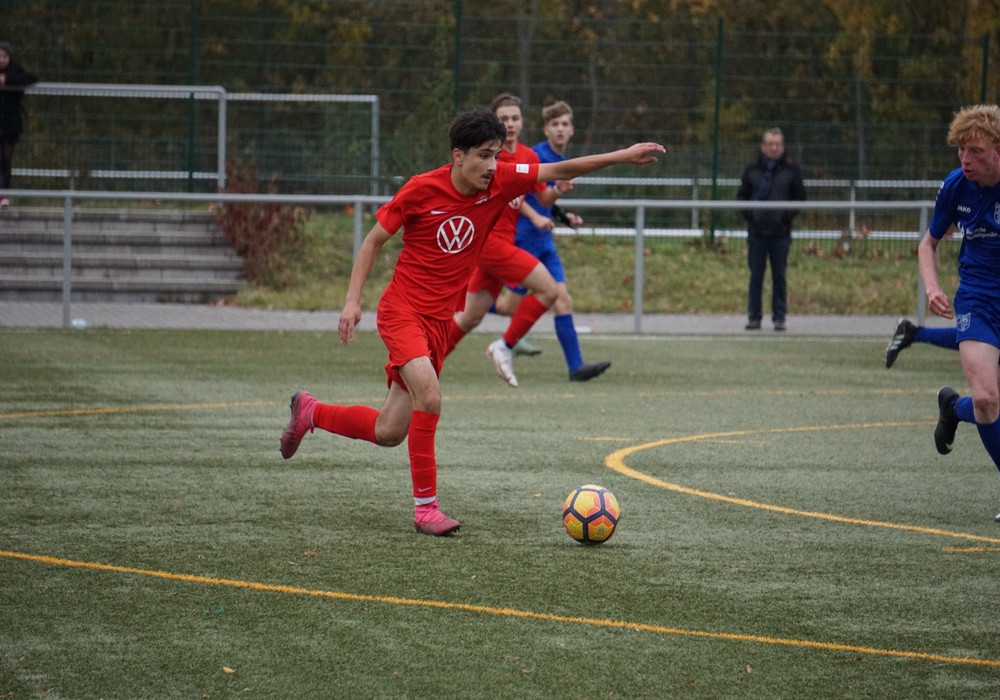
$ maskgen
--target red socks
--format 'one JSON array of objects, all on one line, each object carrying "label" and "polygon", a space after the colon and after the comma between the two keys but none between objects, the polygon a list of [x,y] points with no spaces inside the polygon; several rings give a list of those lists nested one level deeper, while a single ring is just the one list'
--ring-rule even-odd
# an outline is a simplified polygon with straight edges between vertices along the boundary
[{"label": "red socks", "polygon": [[[418,504],[436,501],[436,472],[435,436],[440,415],[414,410],[408,434],[408,445],[414,496]],[[342,406],[317,403],[313,417],[315,427],[350,438],[376,443],[375,422],[379,414],[376,409],[365,406]]]},{"label": "red socks", "polygon": [[437,471],[435,449],[435,439],[436,429],[440,415],[415,410],[412,414],[412,418],[407,438],[414,498],[418,505],[430,503],[436,500],[436,477]]},{"label": "red socks", "polygon": [[549,309],[533,295],[529,294],[522,300],[515,313],[503,338],[507,345],[512,348],[526,335],[541,316]]},{"label": "red socks", "polygon": [[313,421],[315,427],[353,439],[359,439],[374,443],[376,442],[375,431],[375,421],[379,414],[378,410],[365,406],[343,406],[317,403],[314,410]]},{"label": "red socks", "polygon": [[[435,448],[435,435],[440,416],[422,411],[413,411],[407,438],[414,498],[418,505],[432,503],[437,500],[436,485],[437,470]],[[314,410],[313,423],[315,427],[346,437],[376,443],[375,423],[380,411],[366,406],[343,406],[317,403]]]}]

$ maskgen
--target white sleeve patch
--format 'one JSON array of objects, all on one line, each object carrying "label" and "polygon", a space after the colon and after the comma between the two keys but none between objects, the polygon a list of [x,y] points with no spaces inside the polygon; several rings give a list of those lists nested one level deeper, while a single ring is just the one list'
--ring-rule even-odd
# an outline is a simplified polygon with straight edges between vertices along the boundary
[{"label": "white sleeve patch", "polygon": [[529,173],[530,168],[529,164],[518,163],[520,164],[516,164],[516,172],[525,174]]}]

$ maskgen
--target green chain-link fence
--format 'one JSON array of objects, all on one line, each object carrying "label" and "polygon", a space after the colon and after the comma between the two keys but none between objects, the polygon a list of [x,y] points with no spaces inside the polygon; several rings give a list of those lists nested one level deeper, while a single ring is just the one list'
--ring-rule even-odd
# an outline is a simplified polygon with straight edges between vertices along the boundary
[{"label": "green chain-link fence", "polygon": [[[774,125],[784,129],[789,152],[810,180],[938,181],[955,165],[954,152],[943,143],[948,121],[960,105],[996,99],[995,48],[986,33],[880,34],[839,31],[746,31],[714,17],[671,19],[670,3],[491,2],[487,3],[392,1],[370,2],[178,0],[139,3],[116,0],[12,0],[4,5],[4,29],[23,63],[48,82],[219,85],[231,92],[372,94],[380,100],[379,192],[392,192],[401,178],[446,160],[446,128],[456,110],[486,104],[498,91],[518,92],[528,105],[527,142],[541,139],[539,113],[546,101],[565,98],[575,109],[577,131],[570,153],[598,152],[646,139],[664,142],[668,155],[642,175],[653,178],[702,178],[698,197],[731,198],[742,167],[756,152],[761,132]],[[43,172],[68,167],[78,174],[77,186],[143,189],[153,186],[150,179],[87,182],[88,171],[212,171],[216,152],[214,106],[194,103],[28,96],[28,129],[14,165]],[[242,103],[229,114],[228,153],[258,165],[263,177],[277,172],[283,190],[340,193],[371,192],[369,113],[364,105]],[[692,197],[691,187],[592,185],[585,196]],[[934,190],[922,185],[859,191],[866,198],[930,198]],[[822,198],[847,198],[847,184],[823,189]],[[19,186],[65,186],[56,179],[39,176]],[[192,187],[189,180],[154,187]]]}]

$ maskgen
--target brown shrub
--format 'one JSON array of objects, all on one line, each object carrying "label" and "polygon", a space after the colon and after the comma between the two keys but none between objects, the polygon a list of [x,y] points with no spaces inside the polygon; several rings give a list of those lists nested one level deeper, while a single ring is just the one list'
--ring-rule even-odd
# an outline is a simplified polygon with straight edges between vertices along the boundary
[{"label": "brown shrub", "polygon": [[[242,276],[252,285],[281,289],[287,286],[289,279],[287,254],[299,246],[303,239],[303,227],[308,215],[304,208],[281,203],[239,202],[225,202],[214,208],[214,218],[227,241],[245,261]],[[257,166],[230,160],[227,164],[227,193],[260,194]],[[268,194],[277,193],[277,176],[273,174],[265,189]]]}]

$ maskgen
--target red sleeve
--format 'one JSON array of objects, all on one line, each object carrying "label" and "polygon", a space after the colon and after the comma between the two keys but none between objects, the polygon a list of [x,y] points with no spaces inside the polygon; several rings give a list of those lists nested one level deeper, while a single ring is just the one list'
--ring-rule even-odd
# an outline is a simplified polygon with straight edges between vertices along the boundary
[{"label": "red sleeve", "polygon": [[414,190],[413,186],[414,178],[411,178],[393,197],[390,201],[386,203],[376,211],[376,219],[383,228],[390,233],[395,234],[403,227],[405,216],[404,210]]},{"label": "red sleeve", "polygon": [[538,183],[538,175],[539,163],[510,163],[498,162],[494,178],[506,197],[509,194],[508,201],[532,191],[539,185],[546,187],[545,183]]}]

